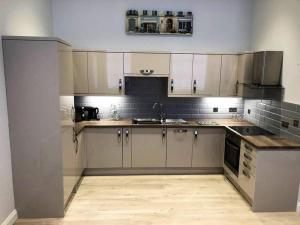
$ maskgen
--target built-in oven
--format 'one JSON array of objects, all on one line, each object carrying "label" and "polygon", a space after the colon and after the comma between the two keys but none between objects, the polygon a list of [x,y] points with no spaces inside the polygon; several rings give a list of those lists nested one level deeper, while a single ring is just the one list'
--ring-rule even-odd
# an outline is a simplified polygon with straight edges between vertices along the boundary
[{"label": "built-in oven", "polygon": [[240,136],[231,131],[227,130],[226,135],[225,144],[224,163],[232,172],[234,174],[237,176],[238,176],[239,171],[240,151],[241,140]]}]

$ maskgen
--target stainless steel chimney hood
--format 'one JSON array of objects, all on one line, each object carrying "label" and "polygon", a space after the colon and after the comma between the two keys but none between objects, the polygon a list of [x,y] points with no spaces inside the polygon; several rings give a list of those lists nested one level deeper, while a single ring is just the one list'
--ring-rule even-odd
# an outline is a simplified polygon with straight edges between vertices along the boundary
[{"label": "stainless steel chimney hood", "polygon": [[247,53],[243,53],[239,55],[238,70],[238,96],[246,98],[271,98],[276,96],[276,99],[280,99],[283,93],[283,89],[281,84],[281,80],[283,57],[283,51],[259,51],[261,52]]}]

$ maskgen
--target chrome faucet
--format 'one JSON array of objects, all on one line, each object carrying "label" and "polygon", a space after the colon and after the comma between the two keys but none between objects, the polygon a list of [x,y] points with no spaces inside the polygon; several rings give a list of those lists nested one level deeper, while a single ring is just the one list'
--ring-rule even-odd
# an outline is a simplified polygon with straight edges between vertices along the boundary
[{"label": "chrome faucet", "polygon": [[153,111],[157,106],[160,106],[160,116],[161,122],[164,122],[165,120],[165,114],[163,108],[163,104],[162,103],[158,103],[156,102],[154,103],[152,109],[153,107]]}]

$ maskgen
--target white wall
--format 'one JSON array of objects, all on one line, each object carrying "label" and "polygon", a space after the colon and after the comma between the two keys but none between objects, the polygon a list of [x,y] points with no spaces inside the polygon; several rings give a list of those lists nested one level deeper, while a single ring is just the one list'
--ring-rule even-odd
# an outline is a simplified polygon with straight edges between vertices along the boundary
[{"label": "white wall", "polygon": [[[0,35],[12,35],[47,36],[52,34],[52,27],[51,0],[0,0]],[[2,52],[2,46],[0,41],[0,225],[14,209],[14,202],[12,178],[11,167],[11,161],[10,148],[8,124],[7,108],[5,87],[5,83]]]},{"label": "white wall", "polygon": [[300,34],[300,0],[255,0],[253,14],[253,27],[251,48],[259,50],[263,49],[276,50],[284,50],[283,80],[283,85],[286,89],[284,99],[284,101],[300,104],[299,90],[300,78]]},{"label": "white wall", "polygon": [[[53,13],[54,35],[71,42],[75,48],[113,50],[136,50],[173,51],[216,51],[229,52],[243,50],[249,49],[250,39],[252,8],[252,0],[146,0],[84,0],[53,0]],[[131,8],[141,9],[174,10],[191,10],[194,15],[194,33],[192,37],[140,36],[129,36],[125,34],[125,16],[126,10]]]}]

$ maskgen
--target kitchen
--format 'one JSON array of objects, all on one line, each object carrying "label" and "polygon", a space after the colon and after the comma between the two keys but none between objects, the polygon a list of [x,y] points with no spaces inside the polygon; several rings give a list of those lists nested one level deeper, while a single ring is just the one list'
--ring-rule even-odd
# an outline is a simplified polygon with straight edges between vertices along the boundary
[{"label": "kitchen", "polygon": [[[190,0],[185,3],[164,1],[156,3],[156,7],[145,1],[138,3],[117,0],[110,3],[102,1],[54,1],[40,1],[30,12],[38,17],[40,12],[49,17],[49,22],[43,17],[40,30],[21,32],[17,21],[3,20],[2,43],[5,86],[8,112],[3,130],[9,141],[3,139],[9,154],[5,161],[11,162],[5,175],[7,188],[5,203],[3,207],[3,224],[48,224],[163,224],[185,223],[230,224],[275,224],[296,224],[300,222],[300,216],[297,212],[300,176],[299,99],[297,94],[299,63],[295,50],[299,44],[294,41],[299,34],[298,27],[292,22],[299,16],[294,10],[300,7],[298,2],[293,0],[283,6],[280,1],[261,1],[232,0],[228,3]],[[126,33],[126,10],[131,10],[130,25],[137,11],[146,20],[163,12],[167,25],[176,23],[177,14],[180,21],[189,21],[188,30],[175,35],[176,29],[163,29],[162,34],[158,34],[159,26],[145,34]],[[262,32],[278,12],[279,5],[286,8],[271,32]],[[4,5],[10,13],[22,10],[24,3],[14,1]],[[110,18],[111,24],[104,20],[103,15]],[[25,17],[33,27],[33,21]],[[129,32],[141,32],[138,28]],[[272,32],[278,32],[276,38]],[[78,18],[80,12],[84,17]]]}]

